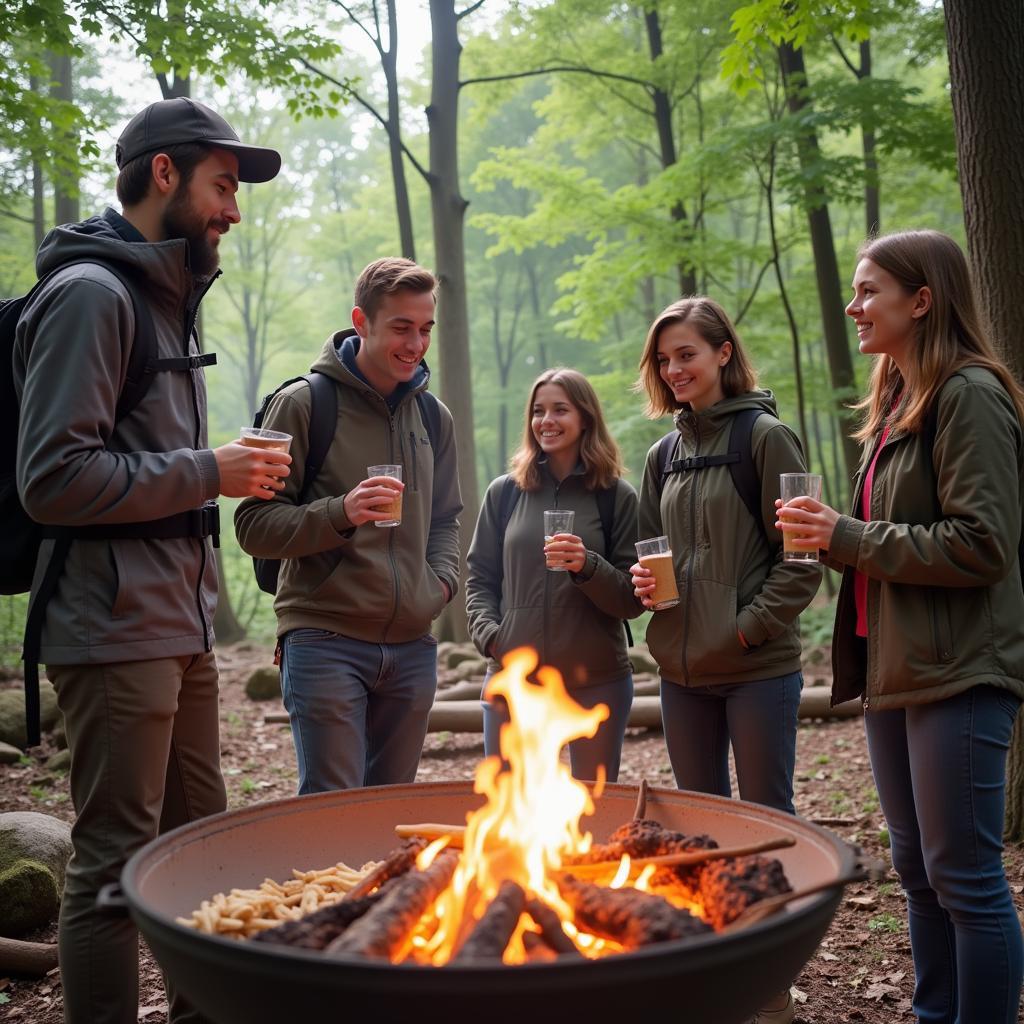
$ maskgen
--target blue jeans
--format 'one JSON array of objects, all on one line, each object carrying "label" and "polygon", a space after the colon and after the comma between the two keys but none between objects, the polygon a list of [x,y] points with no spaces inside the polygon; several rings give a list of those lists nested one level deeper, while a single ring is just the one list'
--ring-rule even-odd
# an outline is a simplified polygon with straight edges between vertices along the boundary
[{"label": "blue jeans", "polygon": [[864,718],[873,773],[890,836],[893,865],[907,894],[910,937],[916,976],[913,1010],[920,1024],[1011,1024],[1017,1020],[1024,957],[1021,932],[1001,861],[1005,794],[1005,761],[1019,700],[1006,691],[981,684],[946,700],[890,711],[869,711]]},{"label": "blue jeans", "polygon": [[[633,681],[631,672],[624,677],[609,683],[588,686],[570,691],[572,698],[583,707],[589,709],[602,702],[609,707],[609,718],[600,724],[594,737],[577,739],[569,743],[570,764],[573,777],[582,780],[597,780],[599,765],[604,766],[606,780],[613,783],[617,780],[624,737],[633,700]],[[485,757],[500,754],[499,735],[501,726],[509,720],[507,705],[501,698],[496,702],[482,701]],[[489,672],[484,682],[484,689],[491,676]]]},{"label": "blue jeans", "polygon": [[661,702],[664,733],[675,780],[679,788],[731,797],[728,754],[731,741],[741,799],[794,813],[793,782],[799,702],[803,681],[801,672],[758,681],[698,687],[686,687],[661,679]]},{"label": "blue jeans", "polygon": [[300,794],[414,781],[436,688],[436,641],[430,634],[412,641],[394,644],[369,643],[319,629],[294,629],[284,636],[282,659],[282,692],[290,720],[298,767]]}]

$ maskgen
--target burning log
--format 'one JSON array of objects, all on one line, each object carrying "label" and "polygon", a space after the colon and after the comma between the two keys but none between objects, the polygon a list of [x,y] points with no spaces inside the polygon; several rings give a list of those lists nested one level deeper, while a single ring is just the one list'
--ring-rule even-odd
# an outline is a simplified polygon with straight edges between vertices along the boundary
[{"label": "burning log", "polygon": [[367,895],[388,880],[405,874],[412,868],[418,855],[428,844],[426,837],[410,837],[401,846],[394,850],[372,871],[357,883],[346,895],[344,899],[348,901],[359,899]]},{"label": "burning log", "polygon": [[699,888],[707,920],[717,931],[735,920],[750,906],[764,899],[792,891],[779,860],[756,856],[730,860],[712,862],[704,865],[700,873]]},{"label": "burning log", "polygon": [[[557,913],[540,899],[532,898],[526,902],[526,911],[541,930],[538,936],[550,950],[559,955],[564,955],[581,957],[582,955],[572,940],[565,932]],[[531,931],[528,935],[538,935]]]},{"label": "burning log", "polygon": [[466,963],[471,962],[501,960],[507,946],[515,931],[526,902],[525,892],[514,880],[503,881],[496,895],[470,933],[454,958],[454,962]]},{"label": "burning log", "polygon": [[277,926],[255,934],[250,941],[291,946],[319,951],[325,949],[355,921],[361,917],[380,901],[398,883],[398,879],[390,879],[370,894],[352,899],[347,894],[345,899],[323,907],[297,920],[283,922]]},{"label": "burning log", "polygon": [[458,862],[458,851],[444,849],[425,871],[415,870],[401,877],[397,884],[373,907],[327,947],[327,955],[356,954],[390,960],[401,950],[421,916],[450,882]]},{"label": "burning log", "polygon": [[626,949],[635,949],[653,943],[702,934],[712,930],[709,925],[683,908],[677,908],[662,897],[632,889],[608,889],[567,877],[557,880],[561,896],[573,907],[575,923],[583,930],[617,942]]},{"label": "burning log", "polygon": [[637,802],[634,811],[633,820],[641,820],[645,818],[648,786],[646,779],[642,777],[638,790]]},{"label": "burning log", "polygon": [[462,848],[466,829],[464,825],[452,825],[433,823],[421,823],[417,824],[402,824],[396,825],[394,831],[402,839],[422,838],[431,841],[441,838],[448,838],[450,848]]}]

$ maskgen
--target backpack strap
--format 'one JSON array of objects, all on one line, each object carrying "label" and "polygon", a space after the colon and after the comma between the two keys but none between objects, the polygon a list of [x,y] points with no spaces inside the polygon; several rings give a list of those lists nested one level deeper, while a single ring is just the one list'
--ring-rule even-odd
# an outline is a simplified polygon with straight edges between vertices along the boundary
[{"label": "backpack strap", "polygon": [[440,423],[441,417],[440,404],[436,396],[424,389],[416,393],[415,398],[431,444],[435,460],[437,456],[437,444],[441,430]]},{"label": "backpack strap", "polygon": [[328,375],[312,370],[304,379],[308,381],[310,388],[310,405],[309,439],[302,486],[298,499],[298,504],[306,504],[311,487],[322,467],[336,433],[338,412],[337,385]]},{"label": "backpack strap", "polygon": [[656,486],[659,497],[663,490],[665,476],[671,471],[672,458],[679,438],[678,430],[672,430],[662,437],[658,444],[656,462]]},{"label": "backpack strap", "polygon": [[503,477],[498,503],[497,570],[497,578],[496,583],[499,594],[502,586],[504,573],[503,562],[503,553],[505,534],[515,508],[522,493],[510,474]]},{"label": "backpack strap", "polygon": [[769,547],[778,546],[770,541],[765,530],[761,509],[761,498],[762,484],[752,453],[752,436],[755,422],[764,413],[764,409],[750,408],[743,410],[734,416],[731,424],[729,443],[729,455],[736,458],[729,461],[729,471],[734,487],[757,525],[762,536]]}]

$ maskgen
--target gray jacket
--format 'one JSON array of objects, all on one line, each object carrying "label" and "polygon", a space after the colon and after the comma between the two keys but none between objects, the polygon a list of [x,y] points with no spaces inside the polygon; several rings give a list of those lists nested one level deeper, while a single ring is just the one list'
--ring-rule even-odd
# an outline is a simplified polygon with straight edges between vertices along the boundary
[{"label": "gray jacket", "polygon": [[[135,330],[132,299],[118,279],[99,265],[79,264],[54,274],[25,310],[18,326],[14,354],[14,380],[21,408],[17,463],[18,491],[29,516],[46,525],[83,526],[148,521],[193,509],[219,494],[219,474],[213,453],[207,448],[205,383],[202,370],[157,373],[145,399],[116,426],[114,412],[124,381]],[[170,540],[75,540],[64,571],[47,611],[42,637],[42,661],[55,664],[118,662],[194,654],[212,648],[217,585],[215,565],[208,541],[187,538]],[[135,231],[111,209],[82,223],[60,226],[49,233],[36,256],[40,278],[62,263],[92,256],[144,272],[160,358],[198,353],[191,329],[201,292],[188,270],[188,245],[183,239],[154,243],[124,239]],[[33,587],[37,589],[53,543],[43,542]]]}]

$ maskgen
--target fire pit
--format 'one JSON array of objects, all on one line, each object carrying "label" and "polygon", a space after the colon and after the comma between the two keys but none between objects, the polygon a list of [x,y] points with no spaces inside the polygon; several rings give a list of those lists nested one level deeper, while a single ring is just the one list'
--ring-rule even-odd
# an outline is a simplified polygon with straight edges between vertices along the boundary
[{"label": "fire pit", "polygon": [[[841,884],[790,905],[788,910],[741,930],[671,941],[598,960],[483,966],[454,963],[444,968],[376,962],[359,957],[327,959],[315,952],[201,934],[175,922],[213,893],[289,876],[293,868],[378,859],[395,846],[395,824],[414,821],[459,822],[484,802],[469,782],[384,787],[293,798],[224,814],[186,826],[153,842],[132,858],[121,879],[129,910],[170,980],[215,1024],[256,1024],[294,1020],[395,1021],[450,1020],[453,1014],[481,1016],[488,1022],[546,1020],[565,1013],[589,1022],[622,1021],[626,1015],[664,1006],[675,1020],[703,1024],[738,1024],[772,994],[788,986],[821,941],[841,897]],[[651,789],[646,815],[686,834],[707,833],[725,847],[790,836],[796,844],[776,853],[794,890],[835,881],[851,872],[854,853],[836,837],[813,825],[760,806],[681,791]],[[583,824],[600,839],[632,816],[637,794],[634,787],[609,785]]]}]

